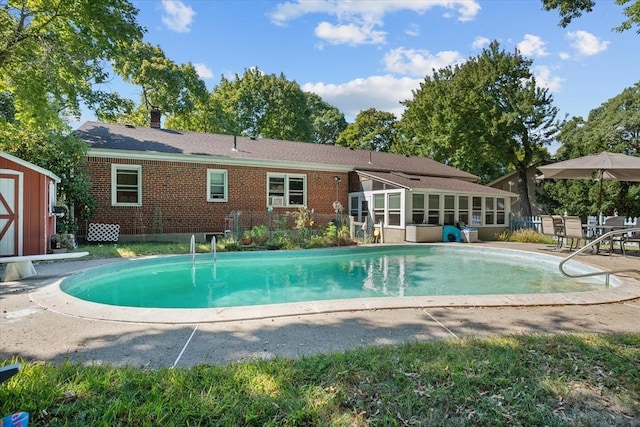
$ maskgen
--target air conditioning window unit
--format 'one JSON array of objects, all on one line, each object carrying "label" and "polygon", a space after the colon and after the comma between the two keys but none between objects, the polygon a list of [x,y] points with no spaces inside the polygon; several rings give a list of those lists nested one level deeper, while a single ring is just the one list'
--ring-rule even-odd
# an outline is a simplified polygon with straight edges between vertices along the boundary
[{"label": "air conditioning window unit", "polygon": [[270,199],[270,206],[284,206],[284,197],[282,196],[271,196]]}]

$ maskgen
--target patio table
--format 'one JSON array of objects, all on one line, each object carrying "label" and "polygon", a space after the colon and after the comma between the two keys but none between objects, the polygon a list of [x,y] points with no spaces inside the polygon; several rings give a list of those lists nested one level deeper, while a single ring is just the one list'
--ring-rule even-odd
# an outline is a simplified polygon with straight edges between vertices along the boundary
[{"label": "patio table", "polygon": [[[619,230],[630,228],[633,228],[633,226],[625,225],[606,225],[582,224],[583,228],[587,234],[592,233],[590,236],[594,240],[597,238],[602,236],[610,231]],[[618,236],[614,236],[613,235],[609,237],[609,254],[613,253],[614,243],[617,240]],[[596,254],[599,254],[600,245],[599,242],[596,246]],[[622,242],[620,242],[621,246],[621,252],[622,250]],[[619,236],[621,238],[623,236]]]}]

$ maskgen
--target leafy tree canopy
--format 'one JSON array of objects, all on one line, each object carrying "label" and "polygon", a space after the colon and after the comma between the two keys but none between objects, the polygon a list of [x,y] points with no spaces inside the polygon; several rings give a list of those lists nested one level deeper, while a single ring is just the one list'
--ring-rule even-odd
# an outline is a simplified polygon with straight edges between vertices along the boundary
[{"label": "leafy tree canopy", "polygon": [[336,142],[336,145],[368,150],[375,151],[387,152],[391,151],[397,136],[397,121],[394,114],[388,112],[380,111],[372,108],[360,112],[357,116],[354,123],[348,125],[346,129],[340,134]]},{"label": "leafy tree canopy", "polygon": [[319,96],[314,93],[305,93],[307,100],[307,104],[310,111],[313,128],[313,143],[335,145],[340,133],[346,129],[347,125],[344,114],[335,107],[326,102]]},{"label": "leafy tree canopy", "polygon": [[528,196],[527,167],[548,156],[545,146],[550,144],[557,130],[557,108],[552,106],[552,98],[547,89],[538,88],[530,68],[532,62],[522,57],[518,52],[511,54],[501,51],[498,42],[494,42],[479,55],[462,64],[435,71],[433,77],[427,77],[413,94],[413,98],[404,102],[407,108],[401,122],[403,133],[402,147],[411,147],[414,152],[480,176],[483,182],[489,182],[501,176],[508,171],[516,171],[521,182],[519,187],[521,200],[525,215],[530,215],[530,204]]},{"label": "leafy tree canopy", "polygon": [[108,80],[105,64],[127,55],[126,46],[142,39],[143,29],[135,22],[138,11],[128,0],[0,0],[0,92],[9,91],[14,96],[15,116],[22,124],[33,128],[41,126],[60,127],[65,123],[60,120],[60,114],[80,115],[80,102],[86,103],[90,107],[95,107],[105,100],[114,100],[113,96],[94,88]]},{"label": "leafy tree canopy", "polygon": [[[559,26],[564,27],[568,26],[572,20],[581,16],[583,12],[590,13],[596,4],[595,0],[542,0],[544,9],[548,11],[553,10],[557,10],[561,18]],[[620,32],[630,29],[634,26],[638,26],[637,33],[640,33],[640,2],[636,0],[615,0],[616,4],[623,6],[629,3],[632,3],[624,8],[623,13],[628,18],[618,26],[613,29]]]},{"label": "leafy tree canopy", "polygon": [[[125,57],[117,58],[114,64],[114,69],[125,81],[141,88],[141,97],[138,110],[146,112],[147,119],[152,106],[157,107],[164,114],[186,114],[193,111],[196,107],[206,101],[208,94],[205,84],[200,78],[195,68],[191,63],[179,65],[168,58],[159,46],[139,42],[129,46],[129,54]],[[130,115],[130,103],[125,105],[124,111]],[[111,112],[106,110],[101,114],[105,115]]]},{"label": "leafy tree canopy", "polygon": [[207,132],[309,142],[313,142],[314,132],[311,111],[307,96],[295,81],[288,81],[284,75],[265,74],[256,68],[246,69],[242,76],[236,75],[233,81],[223,77],[219,85],[213,88],[208,100],[199,104],[197,108],[187,114],[177,114],[167,120],[167,125],[180,129]]}]

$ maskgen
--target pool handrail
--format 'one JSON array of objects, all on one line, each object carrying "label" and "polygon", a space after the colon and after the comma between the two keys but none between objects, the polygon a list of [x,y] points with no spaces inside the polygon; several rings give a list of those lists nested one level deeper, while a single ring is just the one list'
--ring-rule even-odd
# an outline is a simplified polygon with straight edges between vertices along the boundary
[{"label": "pool handrail", "polygon": [[579,278],[596,276],[601,275],[605,275],[605,285],[609,287],[609,278],[611,274],[630,272],[640,273],[640,270],[634,268],[605,271],[601,271],[589,273],[576,274],[574,275],[570,274],[564,270],[564,266],[570,259],[583,252],[587,249],[597,245],[604,240],[610,239],[614,236],[629,233],[636,233],[640,232],[640,228],[627,228],[623,229],[619,229],[610,231],[586,244],[581,248],[572,253],[560,262],[559,267],[560,272],[567,277],[572,278]]}]

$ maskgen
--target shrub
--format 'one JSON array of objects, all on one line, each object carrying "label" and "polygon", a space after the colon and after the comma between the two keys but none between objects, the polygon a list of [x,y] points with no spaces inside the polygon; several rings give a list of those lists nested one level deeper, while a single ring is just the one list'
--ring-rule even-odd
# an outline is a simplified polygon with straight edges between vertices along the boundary
[{"label": "shrub", "polygon": [[542,234],[534,230],[530,229],[520,229],[512,232],[506,231],[502,233],[495,235],[496,240],[501,241],[515,242],[526,243],[536,243],[553,244],[554,240],[550,237]]}]

